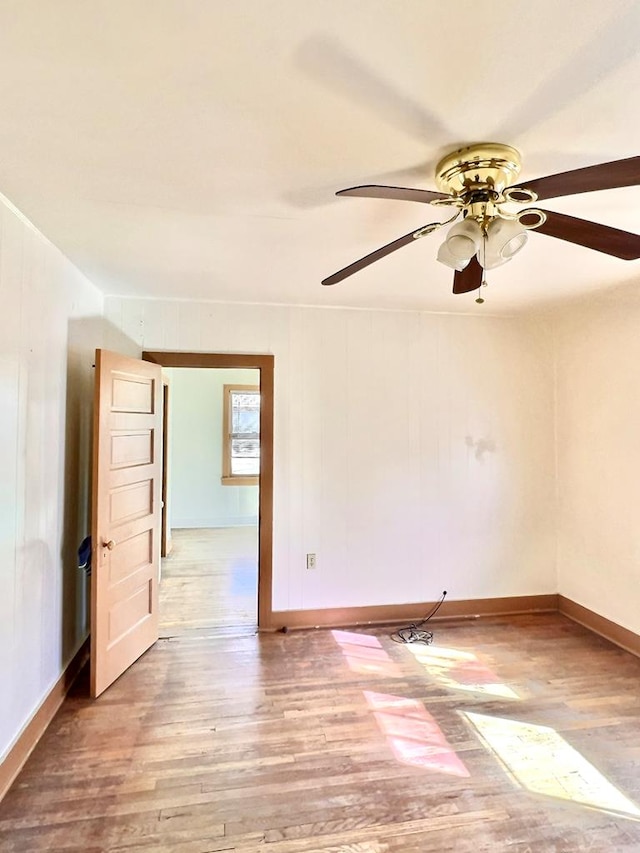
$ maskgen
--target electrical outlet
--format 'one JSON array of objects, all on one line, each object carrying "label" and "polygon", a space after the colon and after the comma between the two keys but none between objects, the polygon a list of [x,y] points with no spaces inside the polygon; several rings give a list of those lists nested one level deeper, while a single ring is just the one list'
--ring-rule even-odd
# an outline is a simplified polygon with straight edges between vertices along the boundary
[{"label": "electrical outlet", "polygon": [[316,569],[316,553],[307,553],[306,558],[306,569],[311,570]]}]

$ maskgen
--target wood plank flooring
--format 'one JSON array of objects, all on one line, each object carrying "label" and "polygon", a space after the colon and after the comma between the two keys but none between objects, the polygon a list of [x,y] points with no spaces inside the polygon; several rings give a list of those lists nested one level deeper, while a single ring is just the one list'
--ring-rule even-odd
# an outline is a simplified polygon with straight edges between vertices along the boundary
[{"label": "wood plank flooring", "polygon": [[173,547],[171,554],[162,560],[162,579],[160,587],[160,633],[162,637],[190,634],[209,634],[222,630],[228,633],[241,632],[246,633],[256,629],[257,621],[257,573],[258,543],[256,525],[243,527],[202,529],[176,529],[172,531]]},{"label": "wood plank flooring", "polygon": [[0,807],[0,849],[5,853],[64,851],[68,853],[212,853],[219,850],[240,853],[496,853],[569,853],[573,851],[640,852],[640,661],[559,615],[545,615],[435,624],[433,646],[403,646],[392,641],[387,630],[326,630],[214,638],[185,636],[161,640],[96,701],[89,700],[85,683],[79,681]]}]

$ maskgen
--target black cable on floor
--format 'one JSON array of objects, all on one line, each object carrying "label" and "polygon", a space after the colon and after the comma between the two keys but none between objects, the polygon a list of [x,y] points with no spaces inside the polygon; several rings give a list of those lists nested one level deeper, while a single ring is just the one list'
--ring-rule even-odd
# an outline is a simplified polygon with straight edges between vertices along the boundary
[{"label": "black cable on floor", "polygon": [[396,642],[405,644],[410,643],[423,643],[427,645],[431,644],[433,640],[433,633],[422,628],[437,612],[444,601],[447,594],[446,589],[439,600],[429,614],[420,621],[399,629],[391,634],[390,638]]}]

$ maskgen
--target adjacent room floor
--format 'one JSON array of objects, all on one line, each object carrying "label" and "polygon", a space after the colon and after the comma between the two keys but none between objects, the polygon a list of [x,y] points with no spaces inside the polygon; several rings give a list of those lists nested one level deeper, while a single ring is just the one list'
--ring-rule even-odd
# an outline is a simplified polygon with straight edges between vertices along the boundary
[{"label": "adjacent room floor", "polygon": [[244,633],[255,631],[257,623],[257,560],[258,542],[256,525],[225,528],[177,529],[172,531],[173,548],[169,556],[162,559],[162,579],[160,587],[160,636],[165,637],[189,634]]},{"label": "adjacent room floor", "polygon": [[155,853],[265,853],[405,853],[503,851],[510,853],[567,853],[571,851],[639,851],[640,843],[640,661],[557,614],[436,624],[433,646],[397,645],[385,629],[293,632],[286,634],[203,637],[188,635],[161,640],[95,702],[87,699],[85,683],[78,683],[0,807],[0,849],[9,853],[48,851]]}]

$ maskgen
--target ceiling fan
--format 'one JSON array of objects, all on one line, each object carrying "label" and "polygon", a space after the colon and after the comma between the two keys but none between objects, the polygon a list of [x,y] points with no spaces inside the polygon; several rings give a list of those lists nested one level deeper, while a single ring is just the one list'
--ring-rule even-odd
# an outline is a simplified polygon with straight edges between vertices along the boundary
[{"label": "ceiling fan", "polygon": [[435,178],[439,191],[376,185],[358,186],[338,191],[335,195],[420,202],[454,209],[453,216],[443,222],[429,223],[393,241],[352,263],[322,281],[322,285],[333,285],[400,248],[455,221],[437,255],[439,261],[454,269],[453,294],[460,294],[475,291],[485,284],[484,271],[508,262],[525,244],[530,230],[627,260],[640,259],[640,236],[611,227],[532,206],[540,200],[600,190],[640,185],[640,156],[597,165],[526,181],[521,184],[515,183],[521,168],[520,154],[514,147],[498,143],[476,143],[450,152],[437,163]]}]

